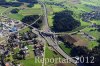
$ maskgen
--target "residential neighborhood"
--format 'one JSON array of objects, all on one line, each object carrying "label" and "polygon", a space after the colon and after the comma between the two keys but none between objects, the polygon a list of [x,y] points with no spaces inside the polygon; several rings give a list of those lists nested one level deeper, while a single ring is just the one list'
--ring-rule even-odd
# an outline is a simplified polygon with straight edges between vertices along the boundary
[{"label": "residential neighborhood", "polygon": [[11,33],[14,32],[18,31],[25,26],[22,22],[15,20],[14,20],[10,18],[4,17],[6,16],[1,16],[0,19],[1,19],[0,22],[0,35],[1,37],[6,36],[6,35]]}]

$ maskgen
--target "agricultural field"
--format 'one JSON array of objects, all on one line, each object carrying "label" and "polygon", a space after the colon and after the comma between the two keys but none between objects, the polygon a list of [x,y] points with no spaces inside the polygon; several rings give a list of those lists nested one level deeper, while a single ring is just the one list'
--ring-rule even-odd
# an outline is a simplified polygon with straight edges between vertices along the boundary
[{"label": "agricultural field", "polygon": [[[43,13],[42,12],[41,5],[37,3],[38,4],[34,4],[31,8],[26,5],[29,5],[25,3],[25,4],[22,5],[18,7],[9,7],[7,8],[0,6],[1,11],[0,9],[0,15],[6,15],[11,18],[18,20],[21,20],[24,16],[33,15],[42,15]],[[16,8],[20,10],[18,13],[15,13],[17,14],[11,13],[11,10],[15,9]],[[11,1],[13,0],[8,0]]]},{"label": "agricultural field", "polygon": [[31,8],[41,8],[41,5],[39,4],[34,4],[34,7]]},{"label": "agricultural field", "polygon": [[100,2],[99,4],[100,1],[98,0],[81,0],[81,1],[83,4],[87,4],[96,6],[100,6]]},{"label": "agricultural field", "polygon": [[[17,13],[19,14],[11,14],[13,13],[8,14],[9,17],[14,18],[18,20],[21,20],[24,16],[33,15],[42,15],[42,11],[41,8],[36,8],[32,7],[34,8],[27,8],[23,10],[21,10]],[[35,5],[35,7],[36,7],[36,6]],[[19,16],[19,17],[18,18],[18,16]]]},{"label": "agricultural field", "polygon": [[20,14],[24,16],[31,15],[37,15],[37,14],[41,15],[42,13],[41,8],[27,8],[29,9],[20,10],[19,13]]},{"label": "agricultural field", "polygon": [[3,12],[7,10],[8,9],[1,6],[0,7],[0,14],[1,16]]},{"label": "agricultural field", "polygon": [[20,14],[8,14],[9,17],[17,20],[21,20],[24,16]]}]

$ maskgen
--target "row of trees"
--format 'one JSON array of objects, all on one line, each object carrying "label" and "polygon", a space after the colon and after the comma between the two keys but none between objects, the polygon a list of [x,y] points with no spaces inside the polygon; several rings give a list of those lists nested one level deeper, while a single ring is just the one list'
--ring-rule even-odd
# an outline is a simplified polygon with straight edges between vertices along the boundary
[{"label": "row of trees", "polygon": [[37,0],[16,0],[20,2],[32,3],[37,3]]},{"label": "row of trees", "polygon": [[7,7],[11,6],[14,7],[18,7],[22,5],[23,5],[23,3],[17,2],[0,2],[0,6]]},{"label": "row of trees", "polygon": [[5,0],[0,0],[0,2],[5,2]]},{"label": "row of trees", "polygon": [[36,2],[37,4],[37,0],[16,0],[19,2],[8,2],[5,0],[0,0],[0,5],[4,7],[9,7],[10,6],[14,7],[18,7],[22,5],[23,5],[24,2],[29,3],[28,7],[30,7],[34,5]]}]

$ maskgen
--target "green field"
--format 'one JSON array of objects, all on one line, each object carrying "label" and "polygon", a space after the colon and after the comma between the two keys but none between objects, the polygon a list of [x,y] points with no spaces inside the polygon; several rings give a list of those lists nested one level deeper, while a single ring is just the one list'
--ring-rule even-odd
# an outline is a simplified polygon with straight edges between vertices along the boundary
[{"label": "green field", "polygon": [[50,27],[54,26],[53,25],[53,15],[49,15],[51,16],[48,16],[48,22]]},{"label": "green field", "polygon": [[82,0],[80,1],[84,4],[87,4],[96,6],[100,6],[100,0]]},{"label": "green field", "polygon": [[[50,58],[48,59],[57,58],[63,58],[60,54],[55,51],[54,50],[54,49],[50,47],[47,45],[46,44],[45,54],[45,58]],[[59,63],[48,63],[44,66],[57,66],[55,65]],[[65,63],[65,66],[76,66],[71,63]]]},{"label": "green field", "polygon": [[67,54],[70,55],[71,51],[71,48],[66,47],[64,44],[65,43],[62,43],[59,45],[62,50]]},{"label": "green field", "polygon": [[1,6],[0,7],[0,15],[6,10],[8,9]]},{"label": "green field", "polygon": [[41,8],[41,5],[39,4],[33,4],[35,5],[31,8],[37,8],[35,9],[40,8]]},{"label": "green field", "polygon": [[90,41],[88,45],[88,49],[92,49],[100,44],[95,41]]},{"label": "green field", "polygon": [[11,18],[13,18],[19,20],[21,20],[24,16],[31,15],[41,15],[42,13],[41,9],[39,8],[37,9],[33,8],[35,9],[27,8],[29,9],[21,10],[20,11],[18,14],[13,14],[11,13],[7,15]]},{"label": "green field", "polygon": [[42,13],[41,9],[34,9],[28,8],[30,9],[20,10],[21,11],[17,14],[13,14],[11,13],[6,15],[9,17],[14,19],[21,20],[24,16],[31,15],[41,15]]},{"label": "green field", "polygon": [[57,58],[61,57],[60,54],[55,52],[53,48],[48,46],[49,45],[46,45],[45,54],[45,58]]},{"label": "green field", "polygon": [[[97,41],[100,37],[100,31],[99,33],[96,29],[95,31],[95,28],[86,28],[83,30],[81,30],[87,33],[96,38]],[[94,48],[94,47],[99,45],[100,44],[96,41],[88,41],[89,45],[88,43],[88,47],[89,49]]]},{"label": "green field", "polygon": [[24,16],[20,14],[8,14],[9,17],[14,19],[21,20]]},{"label": "green field", "polygon": [[29,9],[20,10],[19,14],[24,15],[22,16],[33,15],[41,15],[42,13],[41,8],[27,8]]},{"label": "green field", "polygon": [[[62,58],[59,53],[55,53],[57,52],[51,47],[49,47],[46,43],[45,52],[45,58],[51,59],[52,58],[60,58],[58,57]],[[51,65],[49,66],[54,66],[55,63],[49,63],[49,62],[44,65],[46,66]]]}]

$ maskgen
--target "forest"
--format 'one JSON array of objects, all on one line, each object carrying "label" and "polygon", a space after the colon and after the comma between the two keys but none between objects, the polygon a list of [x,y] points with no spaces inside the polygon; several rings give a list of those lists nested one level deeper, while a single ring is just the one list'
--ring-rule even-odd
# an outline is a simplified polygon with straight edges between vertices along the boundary
[{"label": "forest", "polygon": [[56,15],[52,18],[54,19],[53,26],[53,30],[57,32],[71,31],[76,28],[80,26],[81,24],[78,20],[74,19],[72,15],[73,15],[73,12],[68,10],[67,10],[60,12],[54,14]]}]

